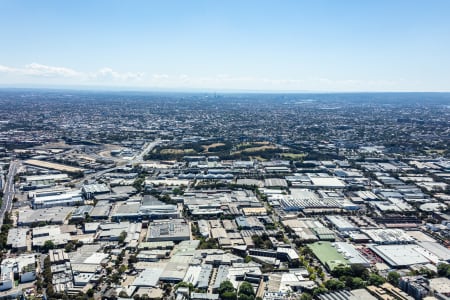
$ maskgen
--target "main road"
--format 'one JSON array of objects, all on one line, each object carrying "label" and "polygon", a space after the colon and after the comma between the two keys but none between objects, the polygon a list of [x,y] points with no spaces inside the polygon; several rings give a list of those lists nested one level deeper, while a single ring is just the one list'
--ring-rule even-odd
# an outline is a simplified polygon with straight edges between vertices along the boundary
[{"label": "main road", "polygon": [[7,176],[6,177],[5,183],[3,191],[3,199],[0,211],[0,226],[4,225],[3,224],[4,217],[6,212],[10,212],[12,207],[12,204],[15,192],[14,182],[14,178],[20,165],[19,161],[14,160],[12,161],[11,161]]},{"label": "main road", "polygon": [[128,161],[123,161],[120,163],[115,167],[107,169],[90,174],[87,175],[83,178],[77,181],[77,187],[80,187],[84,181],[88,181],[94,179],[96,179],[103,175],[103,174],[111,172],[119,168],[120,168],[121,165],[126,164],[136,165],[141,163],[144,161],[144,157],[158,145],[161,143],[161,139],[157,139],[152,142],[147,143],[143,148],[141,152]]},{"label": "main road", "polygon": [[143,163],[145,155],[147,155],[151,150],[152,152],[153,148],[157,146],[162,141],[159,139],[157,139],[145,145],[143,150],[130,161],[130,163],[135,164]]}]

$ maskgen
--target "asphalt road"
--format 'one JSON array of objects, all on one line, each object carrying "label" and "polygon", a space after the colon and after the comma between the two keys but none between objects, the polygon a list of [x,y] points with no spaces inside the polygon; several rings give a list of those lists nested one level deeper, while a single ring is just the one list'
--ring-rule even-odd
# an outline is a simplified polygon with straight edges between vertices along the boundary
[{"label": "asphalt road", "polygon": [[112,168],[106,169],[101,171],[89,174],[79,180],[76,186],[80,188],[83,183],[83,182],[87,180],[88,181],[92,179],[96,179],[106,173],[111,172],[117,169],[119,167],[114,167]]},{"label": "asphalt road", "polygon": [[149,143],[144,147],[143,151],[134,157],[131,163],[134,164],[143,162],[144,156],[148,154],[150,151],[160,143],[160,139],[156,139],[155,141]]},{"label": "asphalt road", "polygon": [[[144,149],[131,160],[125,163],[135,165],[143,162],[144,160],[143,159],[145,155],[151,151],[161,142],[160,139],[158,139],[145,145]],[[86,175],[85,177],[79,180],[76,186],[80,187],[85,180],[90,181],[88,180],[96,179],[103,175],[104,174],[111,172],[119,168],[121,166],[118,166],[113,168],[107,169],[101,171]]]},{"label": "asphalt road", "polygon": [[17,161],[11,161],[9,169],[4,186],[3,193],[3,200],[2,205],[0,211],[0,226],[2,226],[5,213],[11,211],[13,198],[14,198],[15,191],[14,182],[14,176],[15,176],[20,165],[21,164]]}]

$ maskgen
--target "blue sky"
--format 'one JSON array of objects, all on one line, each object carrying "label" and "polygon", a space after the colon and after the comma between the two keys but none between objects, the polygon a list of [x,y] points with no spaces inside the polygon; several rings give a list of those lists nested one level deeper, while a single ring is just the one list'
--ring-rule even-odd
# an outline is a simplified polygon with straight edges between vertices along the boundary
[{"label": "blue sky", "polygon": [[450,91],[450,1],[379,0],[375,1],[351,0],[278,1],[248,0],[198,1],[194,0],[128,1],[45,1],[0,0],[0,86],[84,86],[121,87],[152,89],[178,89],[330,91]]}]

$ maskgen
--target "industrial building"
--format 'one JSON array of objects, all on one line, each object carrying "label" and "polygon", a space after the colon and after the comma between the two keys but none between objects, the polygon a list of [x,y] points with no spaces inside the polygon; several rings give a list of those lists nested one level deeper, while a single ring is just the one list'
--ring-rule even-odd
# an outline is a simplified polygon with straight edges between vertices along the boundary
[{"label": "industrial building", "polygon": [[49,188],[57,184],[58,183],[69,181],[69,178],[67,174],[62,173],[60,174],[47,174],[43,175],[25,176],[25,182],[21,187],[22,190],[26,191],[45,188]]},{"label": "industrial building", "polygon": [[76,221],[80,220],[84,220],[86,217],[86,216],[90,215],[91,211],[93,210],[93,206],[91,205],[84,205],[76,208],[72,213],[70,217],[70,219]]},{"label": "industrial building", "polygon": [[318,242],[307,245],[313,253],[326,268],[331,271],[338,266],[347,266],[350,264],[348,260],[334,247],[333,247],[332,243],[328,242]]},{"label": "industrial building", "polygon": [[337,209],[343,207],[338,198],[322,198],[317,194],[311,190],[305,189],[291,189],[291,195],[279,195],[275,196],[279,201],[282,208],[286,211],[296,211],[315,210],[319,210],[322,212],[327,211],[333,211]]},{"label": "industrial building", "polygon": [[148,230],[147,241],[179,241],[190,240],[190,227],[188,223],[183,219],[172,219],[168,220],[156,220],[150,223]]},{"label": "industrial building", "polygon": [[108,219],[111,209],[111,204],[107,201],[98,201],[95,207],[91,210],[90,214],[89,214],[92,219],[97,220],[104,219]]},{"label": "industrial building", "polygon": [[131,285],[138,288],[143,287],[157,287],[160,279],[160,275],[161,275],[164,269],[160,268],[147,268],[140,272],[138,276],[135,279]]},{"label": "industrial building", "polygon": [[17,222],[18,226],[31,226],[41,224],[63,224],[68,216],[74,209],[73,207],[56,206],[56,207],[45,208],[39,209],[31,209],[27,208],[19,210],[19,214]]},{"label": "industrial building", "polygon": [[87,199],[92,199],[96,196],[101,194],[105,194],[110,193],[110,190],[108,186],[104,184],[86,184],[82,186],[82,192],[83,196]]},{"label": "industrial building", "polygon": [[362,229],[361,231],[369,237],[374,243],[379,244],[403,244],[414,243],[414,239],[410,236],[402,229]]},{"label": "industrial building", "polygon": [[417,245],[407,244],[405,245],[370,245],[369,248],[373,251],[385,261],[390,267],[397,268],[406,267],[417,264],[426,264],[431,261],[424,255],[426,255],[421,247]]},{"label": "industrial building", "polygon": [[59,206],[72,206],[82,204],[84,200],[83,200],[81,191],[77,190],[62,192],[58,190],[48,191],[44,192],[34,193],[34,196],[32,200],[32,204],[33,208],[41,208]]},{"label": "industrial building", "polygon": [[43,247],[46,241],[52,241],[54,245],[58,246],[62,246],[66,244],[71,239],[71,235],[68,233],[63,233],[60,226],[56,225],[48,225],[50,226],[37,227],[32,229],[32,236],[33,238],[32,242],[33,248],[39,248]]},{"label": "industrial building", "polygon": [[138,201],[129,201],[121,203],[116,205],[111,214],[111,218],[116,221],[127,220],[131,221],[146,220],[178,218],[179,213],[176,205],[166,204],[156,199],[149,199],[151,200]]},{"label": "industrial building", "polygon": [[359,228],[353,224],[348,221],[347,219],[342,216],[334,215],[328,215],[330,216],[326,216],[326,218],[333,226],[335,228],[339,231],[341,232],[348,231],[359,231]]},{"label": "industrial building", "polygon": [[262,257],[270,257],[278,259],[281,261],[287,261],[291,262],[291,261],[299,259],[297,252],[293,249],[289,247],[279,247],[275,250],[267,249],[249,249],[247,253],[251,256]]},{"label": "industrial building", "polygon": [[1,263],[0,268],[0,291],[3,291],[11,289],[15,286],[15,282],[18,278],[19,283],[24,283],[36,280],[36,259],[35,254],[24,254],[13,258],[4,258]]},{"label": "industrial building", "polygon": [[350,265],[361,265],[367,268],[370,267],[370,261],[366,259],[367,258],[360,253],[353,245],[345,242],[335,242],[331,244],[336,248],[338,252],[342,254],[347,261],[348,261]]},{"label": "industrial building", "polygon": [[350,290],[352,291],[345,290],[339,291],[329,292],[322,294],[317,297],[320,300],[339,300],[343,299],[356,300],[362,299],[367,300],[376,300],[377,298],[371,295],[367,290],[363,289],[358,289],[356,290]]},{"label": "industrial building", "polygon": [[96,239],[104,241],[118,241],[123,232],[127,233],[126,234],[125,241],[123,242],[128,243],[134,241],[136,242],[139,237],[142,227],[142,223],[121,222],[117,223],[101,223],[99,226],[99,231],[96,235]]},{"label": "industrial building", "polygon": [[7,240],[7,245],[13,249],[13,250],[20,251],[26,251],[27,249],[27,235],[29,231],[29,228],[24,227],[21,227],[17,228],[13,228],[9,229]]}]

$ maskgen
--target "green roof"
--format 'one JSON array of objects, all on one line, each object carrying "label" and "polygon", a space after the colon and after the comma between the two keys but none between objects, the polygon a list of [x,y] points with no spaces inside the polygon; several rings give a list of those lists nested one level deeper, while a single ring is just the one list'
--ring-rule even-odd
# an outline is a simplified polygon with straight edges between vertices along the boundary
[{"label": "green roof", "polygon": [[340,265],[348,265],[348,262],[343,255],[334,248],[330,242],[320,241],[322,242],[318,242],[308,245],[308,246],[314,254],[320,261],[324,265],[330,270],[332,270],[336,267]]}]

